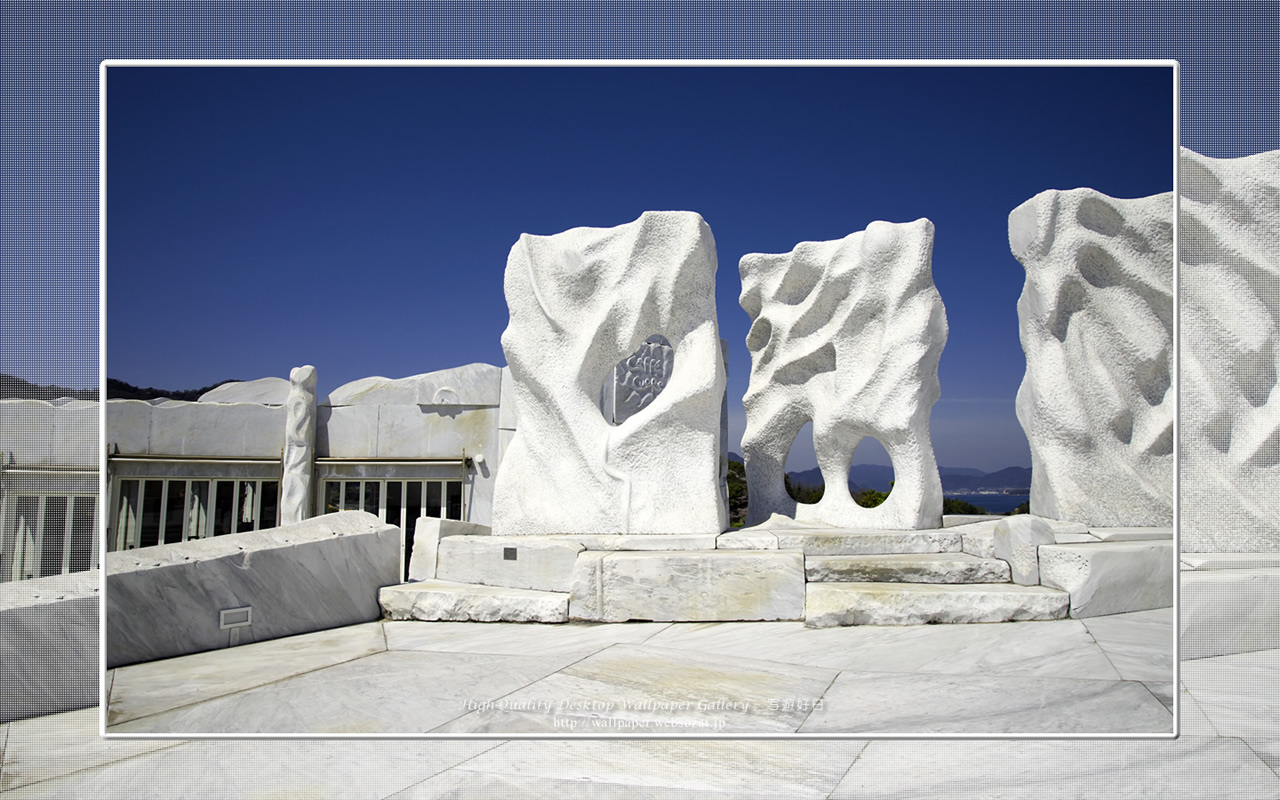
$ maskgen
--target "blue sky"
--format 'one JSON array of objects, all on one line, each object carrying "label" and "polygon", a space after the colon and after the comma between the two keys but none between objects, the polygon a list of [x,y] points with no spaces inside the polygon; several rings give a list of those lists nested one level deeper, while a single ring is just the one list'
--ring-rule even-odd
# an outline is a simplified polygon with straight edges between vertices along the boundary
[{"label": "blue sky", "polygon": [[[721,336],[730,342],[731,448],[740,440],[749,362],[744,340],[750,321],[738,305],[738,259],[747,252],[786,252],[799,241],[841,238],[880,219],[901,223],[927,216],[936,226],[933,271],[951,325],[931,424],[939,463],[988,469],[1030,464],[1027,444],[1014,415],[1014,397],[1025,367],[1017,332],[1016,303],[1025,275],[1006,244],[1008,211],[1041,190],[1088,186],[1117,197],[1143,196],[1172,190],[1173,70],[1163,67],[791,67],[179,67],[111,67],[107,87],[107,375],[136,384],[189,389],[227,378],[285,377],[296,364],[315,364],[322,393],[369,374],[400,377],[477,361],[505,364],[499,341],[507,316],[501,281],[507,253],[521,233],[550,234],[576,226],[614,226],[650,210],[696,210],[711,225],[718,249],[717,302]],[[813,466],[803,434],[791,466]],[[872,445],[855,462],[885,462]]]}]

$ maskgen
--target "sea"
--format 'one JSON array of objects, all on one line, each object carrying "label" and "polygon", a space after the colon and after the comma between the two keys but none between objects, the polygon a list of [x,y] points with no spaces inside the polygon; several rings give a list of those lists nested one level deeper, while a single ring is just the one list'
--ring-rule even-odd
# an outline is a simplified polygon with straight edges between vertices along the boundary
[{"label": "sea", "polygon": [[1004,514],[1012,510],[1029,499],[1029,494],[1011,494],[978,493],[974,494],[948,494],[947,497],[967,502],[977,506],[984,507],[991,514]]}]

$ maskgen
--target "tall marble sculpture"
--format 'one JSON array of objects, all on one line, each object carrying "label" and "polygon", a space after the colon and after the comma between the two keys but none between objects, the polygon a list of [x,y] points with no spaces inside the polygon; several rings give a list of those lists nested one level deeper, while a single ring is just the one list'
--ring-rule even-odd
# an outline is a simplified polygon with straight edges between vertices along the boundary
[{"label": "tall marble sculpture", "polygon": [[1042,192],[1013,210],[1008,222],[1011,251],[1026,269],[1025,287],[1017,305],[1020,335],[1028,366],[1016,399],[1016,413],[1030,443],[1033,465],[1029,510],[1036,515],[1102,526],[1157,526],[1172,525],[1174,392],[1172,388],[1173,258],[1171,193],[1136,199],[1114,199],[1089,188]]},{"label": "tall marble sculpture", "polygon": [[1280,547],[1280,518],[1276,511],[1280,488],[1280,392],[1276,388],[1280,365],[1280,150],[1234,159],[1211,159],[1183,149],[1180,166],[1179,272],[1180,288],[1180,497],[1182,550],[1190,552],[1276,552]]},{"label": "tall marble sculpture", "polygon": [[[492,528],[495,535],[562,533],[719,533],[727,525],[727,512],[719,486],[721,405],[725,379],[715,312],[716,245],[702,217],[690,212],[646,212],[636,221],[613,228],[577,228],[550,236],[523,235],[510,252],[505,275],[505,291],[511,319],[501,339],[513,380],[518,429],[508,447],[496,479]],[[662,335],[673,350],[671,368],[661,393],[615,426],[599,408],[600,389],[617,364],[653,335]]]},{"label": "tall marble sculpture", "polygon": [[[749,499],[747,524],[761,523],[774,513],[841,526],[911,530],[941,526],[942,490],[929,433],[929,414],[941,391],[936,370],[948,334],[944,306],[932,280],[931,259],[934,228],[928,219],[906,223],[873,222],[867,229],[836,241],[799,243],[792,252],[778,255],[748,254],[740,260],[741,304],[753,321],[746,343],[753,359],[750,383],[744,399],[747,421],[743,444]],[[896,482],[886,501],[874,508],[859,507],[848,491],[848,477],[855,446],[867,435],[879,439],[892,460]],[[826,488],[818,504],[797,504],[784,490],[785,462],[797,434],[809,420],[813,422],[814,448]]]},{"label": "tall marble sculpture", "polygon": [[280,524],[285,525],[300,522],[309,517],[312,506],[314,448],[317,416],[316,389],[317,376],[315,367],[308,365],[291,369],[289,392],[285,403],[286,415],[286,428],[282,464],[281,505]]}]

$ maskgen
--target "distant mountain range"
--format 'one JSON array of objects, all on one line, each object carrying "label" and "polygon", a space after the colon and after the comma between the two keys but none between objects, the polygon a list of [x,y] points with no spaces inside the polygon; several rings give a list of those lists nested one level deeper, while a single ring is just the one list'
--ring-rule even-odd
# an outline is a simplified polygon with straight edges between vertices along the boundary
[{"label": "distant mountain range", "polygon": [[[0,373],[0,399],[34,399],[50,401],[65,397],[83,400],[98,400],[98,389],[71,389],[54,385],[38,385],[10,375]],[[160,398],[194,401],[210,390],[235,379],[219,382],[202,388],[185,390],[168,390],[151,387],[138,387],[120,380],[107,378],[107,399],[127,399],[148,400]]]},{"label": "distant mountain range", "polygon": [[33,384],[23,379],[0,373],[0,399],[32,399],[50,401],[65,397],[83,400],[96,400],[98,396],[97,389],[71,389],[55,385],[43,385]]},{"label": "distant mountain range", "polygon": [[[1028,491],[1031,480],[1031,469],[1023,467],[1009,467],[989,473],[974,468],[941,466],[939,472],[945,494],[953,494],[1014,489]],[[850,491],[855,492],[868,488],[883,492],[890,491],[890,482],[894,479],[892,467],[880,465],[858,464],[851,468],[849,482]],[[792,484],[817,488],[824,485],[820,470],[816,467],[808,470],[789,472]],[[741,457],[735,453],[730,453],[728,458],[741,462]]]}]

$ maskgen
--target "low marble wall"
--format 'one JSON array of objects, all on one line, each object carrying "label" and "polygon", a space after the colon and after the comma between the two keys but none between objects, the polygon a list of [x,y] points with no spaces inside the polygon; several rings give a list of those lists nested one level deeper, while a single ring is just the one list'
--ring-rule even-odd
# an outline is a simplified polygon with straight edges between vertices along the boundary
[{"label": "low marble wall", "polygon": [[98,653],[99,571],[90,571],[0,584],[0,695],[0,723],[98,705],[99,696]]},{"label": "low marble wall", "polygon": [[[107,664],[109,668],[376,620],[382,616],[377,593],[381,587],[399,583],[401,530],[364,511],[345,511],[267,530],[106,554],[106,610]],[[251,625],[220,629],[220,611],[251,607]]]}]

